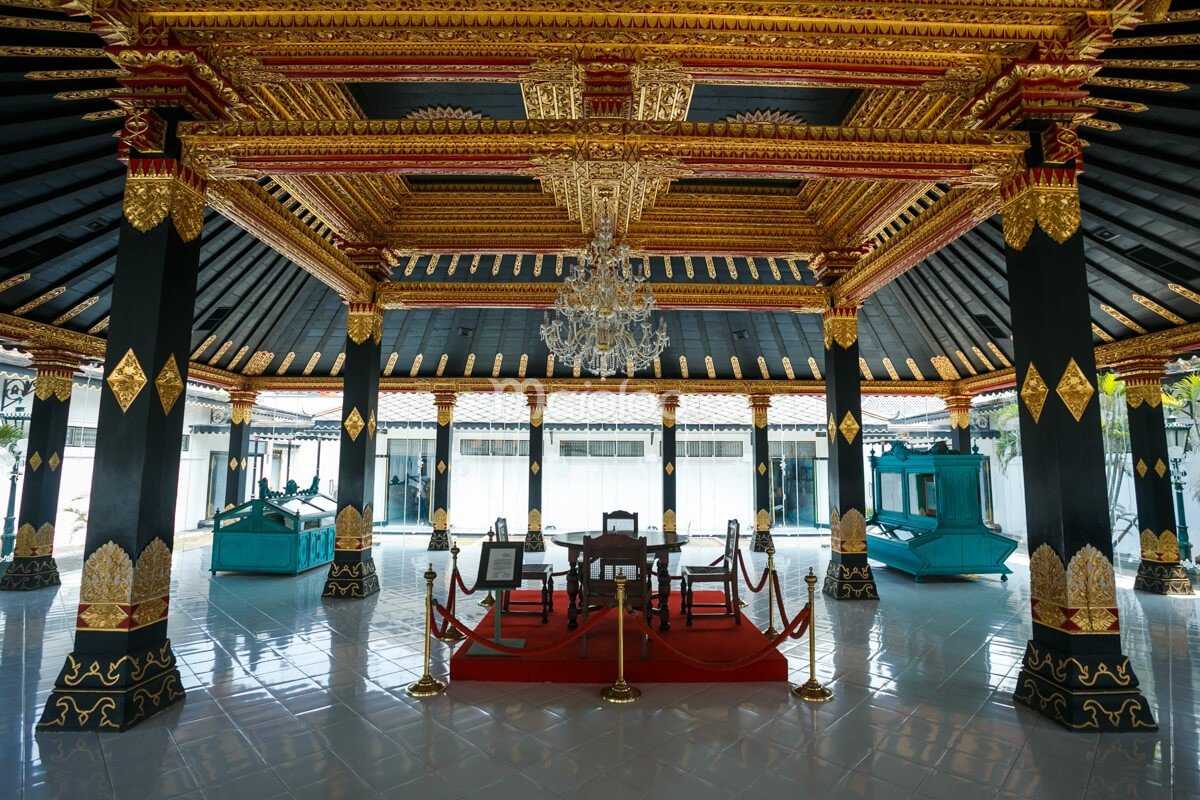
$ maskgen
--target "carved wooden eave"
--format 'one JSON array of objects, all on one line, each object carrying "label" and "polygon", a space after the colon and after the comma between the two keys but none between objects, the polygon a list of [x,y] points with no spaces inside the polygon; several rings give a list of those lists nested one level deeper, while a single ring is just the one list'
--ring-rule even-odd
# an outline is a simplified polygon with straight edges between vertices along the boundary
[{"label": "carved wooden eave", "polygon": [[[33,321],[9,314],[0,313],[0,338],[11,342],[19,347],[50,348],[72,354],[83,359],[102,362],[105,357],[106,340],[99,337]],[[235,389],[244,388],[246,380],[245,376],[193,361],[188,366],[188,380],[225,389]]]},{"label": "carved wooden eave", "polygon": [[[387,309],[424,308],[525,308],[536,309],[552,307],[562,285],[556,282],[526,283],[390,282],[379,284],[376,290],[377,302]],[[744,284],[649,283],[658,308],[665,310],[693,309],[712,310],[749,310],[819,314],[829,307],[829,291],[823,287],[809,286]]]},{"label": "carved wooden eave", "polygon": [[862,304],[874,292],[998,211],[999,197],[995,191],[983,189],[959,189],[951,191],[891,238],[864,256],[856,267],[837,281],[833,288],[833,295],[838,305]]},{"label": "carved wooden eave", "polygon": [[355,266],[347,256],[287,211],[264,189],[253,182],[243,181],[217,181],[208,184],[208,202],[217,211],[315,276],[344,298],[371,296],[373,283],[363,270]]},{"label": "carved wooden eave", "polygon": [[1024,132],[859,128],[680,122],[655,123],[590,119],[586,120],[327,120],[181,123],[179,130],[186,160],[206,178],[255,178],[270,174],[325,175],[357,173],[425,174],[488,174],[535,175],[538,159],[598,150],[625,152],[630,159],[649,154],[678,163],[692,176],[722,178],[753,176],[759,179],[852,179],[940,181],[958,185],[997,186],[1016,173],[1029,139]]}]

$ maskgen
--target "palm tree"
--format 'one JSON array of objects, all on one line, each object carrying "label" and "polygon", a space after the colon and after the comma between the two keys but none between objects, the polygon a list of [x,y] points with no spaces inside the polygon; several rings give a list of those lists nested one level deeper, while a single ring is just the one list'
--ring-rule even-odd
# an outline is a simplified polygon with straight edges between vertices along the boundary
[{"label": "palm tree", "polygon": [[19,457],[19,453],[17,446],[25,435],[22,429],[16,426],[5,423],[0,423],[0,448],[7,450],[10,455],[15,459]]}]

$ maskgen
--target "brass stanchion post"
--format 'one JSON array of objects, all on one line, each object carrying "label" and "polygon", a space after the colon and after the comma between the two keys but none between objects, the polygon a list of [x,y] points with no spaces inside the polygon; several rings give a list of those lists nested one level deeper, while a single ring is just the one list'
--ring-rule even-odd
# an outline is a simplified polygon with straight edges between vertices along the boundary
[{"label": "brass stanchion post", "polygon": [[[740,580],[739,575],[741,571],[742,563],[742,557],[739,550],[736,560],[738,563],[734,564],[735,571],[734,580]],[[738,602],[739,608],[745,608],[749,606],[749,602],[739,594]],[[746,587],[749,591],[749,586]]]},{"label": "brass stanchion post", "polygon": [[828,688],[823,686],[817,681],[815,663],[815,627],[814,623],[815,601],[815,586],[817,579],[811,567],[804,579],[808,587],[808,601],[809,617],[808,621],[809,635],[810,675],[808,681],[801,686],[793,687],[791,691],[793,695],[804,701],[821,703],[833,699],[834,693]]},{"label": "brass stanchion post", "polygon": [[[443,643],[452,645],[464,639],[465,635],[452,625],[448,624],[444,633],[437,638]],[[455,541],[450,551],[452,558],[452,567],[450,575],[451,591],[454,592],[454,582],[458,574],[457,561],[460,550]],[[450,613],[454,612],[454,608],[450,608]]]},{"label": "brass stanchion post", "polygon": [[616,576],[617,606],[618,619],[617,628],[618,645],[617,650],[617,658],[618,674],[616,682],[602,691],[602,697],[605,701],[616,704],[631,703],[638,699],[641,695],[640,690],[627,684],[624,677],[624,608],[626,577],[620,574]]},{"label": "brass stanchion post", "polygon": [[[495,605],[496,601],[491,590],[489,590],[486,596],[478,602],[478,605],[485,608],[489,608]],[[490,526],[487,535],[488,541],[489,543],[493,541],[494,535],[494,530]]]},{"label": "brass stanchion post", "polygon": [[432,677],[430,673],[430,641],[432,637],[433,609],[433,583],[436,576],[431,563],[424,574],[426,582],[425,613],[424,658],[424,671],[422,677],[416,682],[408,686],[406,691],[409,696],[416,697],[432,697],[440,694],[447,688],[445,683]]},{"label": "brass stanchion post", "polygon": [[767,581],[766,586],[768,593],[768,610],[769,616],[768,627],[761,632],[770,640],[773,641],[779,638],[780,632],[774,627],[774,606],[773,579],[775,571],[773,558],[775,553],[773,545],[768,545],[767,550]]}]

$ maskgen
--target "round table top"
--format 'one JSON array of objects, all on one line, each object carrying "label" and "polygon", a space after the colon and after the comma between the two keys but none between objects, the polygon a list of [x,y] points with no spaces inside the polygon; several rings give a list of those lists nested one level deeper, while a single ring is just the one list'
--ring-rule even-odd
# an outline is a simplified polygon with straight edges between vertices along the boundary
[{"label": "round table top", "polygon": [[[670,548],[686,544],[691,539],[688,535],[671,532],[647,531],[638,534],[639,538],[645,538],[647,550],[651,551]],[[554,534],[550,537],[552,542],[557,545],[570,548],[582,548],[584,537],[598,537],[604,533],[599,530],[591,531],[576,531]]]}]

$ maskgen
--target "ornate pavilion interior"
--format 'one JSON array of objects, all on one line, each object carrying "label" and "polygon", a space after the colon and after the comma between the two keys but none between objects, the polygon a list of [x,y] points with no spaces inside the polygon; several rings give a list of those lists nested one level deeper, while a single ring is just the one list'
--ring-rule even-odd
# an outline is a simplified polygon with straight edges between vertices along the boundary
[{"label": "ornate pavilion interior", "polygon": [[[3,436],[14,470],[0,581],[0,795],[20,798],[769,797],[815,790],[830,797],[1200,797],[1200,625],[1185,507],[1195,499],[1200,333],[1200,6],[1192,0],[953,0],[697,2],[153,0],[10,0],[0,13],[0,339],[4,344]],[[555,402],[611,394],[647,399],[652,419],[619,419],[610,430],[647,430],[642,500],[597,488],[600,477],[631,469],[622,441],[572,446]],[[261,414],[303,397],[330,397],[324,477],[274,472],[258,468]],[[694,432],[734,398],[745,415],[744,503],[685,483],[703,449]],[[1010,397],[1024,513],[1002,532],[981,504],[996,449],[975,435],[982,407]],[[427,406],[430,445],[415,494],[383,476],[398,424],[386,405],[398,395]],[[921,398],[944,412],[945,434],[875,452],[890,431],[871,410],[880,398]],[[216,435],[206,512],[181,522],[181,450]],[[807,452],[807,535],[793,535],[776,462]],[[510,449],[480,445],[455,412],[488,395],[509,404],[485,419],[516,433]],[[85,387],[96,400],[87,481],[65,464],[80,435],[70,415]],[[1114,472],[1128,475],[1132,561],[1115,559]],[[420,530],[392,526],[391,493],[420,499]],[[482,456],[522,477],[499,491],[466,464]],[[587,523],[542,523],[552,505],[588,507]],[[782,428],[771,416],[818,403],[815,419]],[[84,534],[81,548],[56,552],[70,517]],[[570,456],[592,470],[564,480]]]}]

